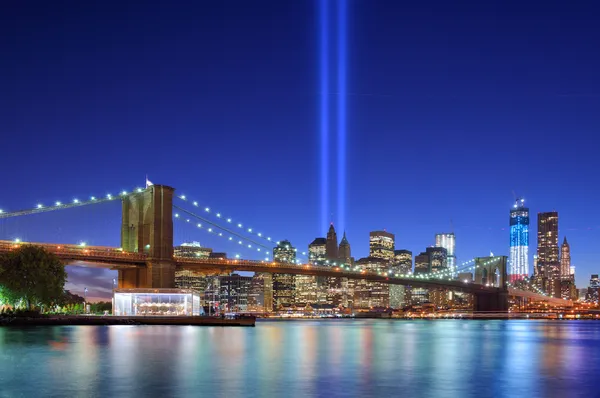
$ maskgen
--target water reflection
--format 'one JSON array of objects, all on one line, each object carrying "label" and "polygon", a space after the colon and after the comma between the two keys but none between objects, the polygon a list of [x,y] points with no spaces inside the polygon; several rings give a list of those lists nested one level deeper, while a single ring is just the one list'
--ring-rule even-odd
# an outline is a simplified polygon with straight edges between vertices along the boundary
[{"label": "water reflection", "polygon": [[600,364],[600,322],[488,321],[395,321],[342,320],[334,321],[259,322],[256,328],[209,328],[146,326],[14,328],[0,328],[0,396],[29,396],[42,394],[49,396],[158,396],[181,397],[210,395],[216,397],[394,396],[427,397],[559,397],[596,396],[595,377]]}]

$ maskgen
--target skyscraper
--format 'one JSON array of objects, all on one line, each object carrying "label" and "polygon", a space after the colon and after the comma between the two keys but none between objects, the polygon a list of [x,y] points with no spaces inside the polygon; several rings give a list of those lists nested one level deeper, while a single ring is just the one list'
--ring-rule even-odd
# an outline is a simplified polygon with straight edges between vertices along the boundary
[{"label": "skyscraper", "polygon": [[277,262],[294,263],[296,262],[296,250],[287,239],[282,241],[278,242],[277,246],[273,250],[273,260]]},{"label": "skyscraper", "polygon": [[416,256],[415,257],[415,261],[414,274],[424,274],[429,273],[431,272],[430,265],[430,260],[429,255],[427,252],[423,252]]},{"label": "skyscraper", "polygon": [[394,250],[394,257],[395,255],[394,262],[398,268],[398,272],[402,274],[412,274],[412,252],[408,250]]},{"label": "skyscraper", "polygon": [[343,237],[339,245],[338,254],[340,262],[344,263],[345,264],[351,264],[352,260],[351,253],[351,248],[349,243],[346,237],[346,233],[344,231]]},{"label": "skyscraper", "polygon": [[325,238],[319,237],[321,238],[316,238],[310,243],[308,248],[309,250],[309,262],[314,265],[324,265],[326,260],[326,246],[327,242]]},{"label": "skyscraper", "polygon": [[513,206],[510,212],[510,254],[509,252],[510,281],[514,281],[528,277],[529,271],[528,261],[529,235],[529,209],[524,206],[524,199],[518,199]]},{"label": "skyscraper", "polygon": [[560,268],[558,238],[558,212],[547,212],[543,213],[538,213],[538,245],[537,250],[539,275],[548,279],[545,287],[545,291],[555,297],[560,297],[560,288],[557,289],[557,281],[560,281]]},{"label": "skyscraper", "polygon": [[326,256],[327,260],[332,261],[338,261],[338,246],[337,235],[333,223],[331,223],[327,234],[326,243]]},{"label": "skyscraper", "polygon": [[453,274],[456,270],[455,267],[456,267],[455,244],[455,233],[439,233],[441,234],[436,234],[435,239],[435,246],[438,247],[445,248],[447,252],[447,267],[453,270]]},{"label": "skyscraper", "polygon": [[570,247],[565,236],[561,247],[560,256],[560,265],[561,279],[571,279],[571,264]]},{"label": "skyscraper", "polygon": [[[273,273],[272,280],[273,309],[276,310],[286,305],[294,304],[295,300],[295,275],[289,274]],[[296,263],[296,251],[289,241],[285,240],[278,243],[276,247],[273,250],[273,260],[276,262]]]},{"label": "skyscraper", "polygon": [[431,272],[442,272],[447,270],[447,250],[442,247],[429,247],[425,250],[428,255],[430,264],[429,268]]},{"label": "skyscraper", "polygon": [[385,260],[392,262],[394,258],[395,237],[394,234],[384,231],[373,231],[369,233],[370,237],[370,252],[369,257],[377,258]]}]

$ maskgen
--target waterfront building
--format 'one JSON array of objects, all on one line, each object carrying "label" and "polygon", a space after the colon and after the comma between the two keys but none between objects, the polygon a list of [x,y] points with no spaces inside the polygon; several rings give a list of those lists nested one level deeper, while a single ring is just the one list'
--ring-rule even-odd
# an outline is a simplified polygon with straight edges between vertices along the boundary
[{"label": "waterfront building", "polygon": [[[361,308],[382,307],[389,307],[389,284],[364,280],[357,280],[354,285],[353,300],[353,305],[355,309]],[[387,260],[382,258],[369,257],[356,260],[356,265],[362,270],[370,272],[383,272],[387,271],[389,266]]]},{"label": "waterfront building", "polygon": [[599,301],[600,293],[600,280],[598,274],[592,274],[590,280],[589,286],[587,290],[586,299],[586,301],[591,302],[598,304],[600,300]]},{"label": "waterfront building", "polygon": [[248,293],[248,306],[247,310],[251,312],[270,312],[273,310],[272,297],[272,276],[268,273],[255,273],[251,281]]},{"label": "waterfront building", "polygon": [[382,259],[387,261],[392,262],[394,258],[395,238],[394,234],[390,233],[386,231],[373,231],[369,233],[370,241],[370,246],[369,257]]},{"label": "waterfront building", "polygon": [[521,198],[516,201],[511,210],[509,223],[510,227],[510,237],[509,242],[510,246],[509,259],[509,279],[512,281],[527,278],[529,274],[528,258],[529,254],[529,209],[524,206],[524,199]]},{"label": "waterfront building", "polygon": [[225,312],[244,312],[248,311],[248,295],[253,277],[238,275],[240,274],[233,274],[219,277],[219,308]]},{"label": "waterfront building", "polygon": [[113,293],[114,313],[117,316],[196,316],[204,314],[199,293],[193,290],[183,289],[138,289],[114,289]]}]

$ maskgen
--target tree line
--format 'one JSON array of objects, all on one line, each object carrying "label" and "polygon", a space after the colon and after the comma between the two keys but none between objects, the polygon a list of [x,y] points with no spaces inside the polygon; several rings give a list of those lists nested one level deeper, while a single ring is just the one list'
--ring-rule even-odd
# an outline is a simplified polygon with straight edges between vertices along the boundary
[{"label": "tree line", "polygon": [[[43,312],[83,313],[85,298],[64,290],[64,286],[67,281],[67,273],[62,262],[57,256],[41,247],[32,245],[22,245],[9,252],[0,254],[0,307],[9,307],[13,309],[36,310]],[[111,310],[111,303],[90,303],[92,313],[101,313]]]}]

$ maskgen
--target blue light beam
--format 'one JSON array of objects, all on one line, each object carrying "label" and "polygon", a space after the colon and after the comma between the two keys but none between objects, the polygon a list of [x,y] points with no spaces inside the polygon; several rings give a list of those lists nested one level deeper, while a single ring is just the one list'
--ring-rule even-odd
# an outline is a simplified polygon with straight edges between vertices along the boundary
[{"label": "blue light beam", "polygon": [[347,15],[347,0],[339,0],[338,9],[338,31],[337,50],[338,59],[337,63],[338,71],[338,90],[337,113],[338,120],[337,127],[338,149],[337,180],[337,201],[338,223],[338,230],[343,231],[345,228],[346,182],[346,162],[347,118]]},{"label": "blue light beam", "polygon": [[320,154],[321,170],[321,213],[320,228],[325,235],[328,223],[329,189],[329,113],[328,106],[329,98],[328,94],[329,78],[329,67],[328,58],[329,48],[328,25],[329,13],[328,0],[320,0],[320,33],[319,37],[320,55],[320,86],[321,91],[320,112],[320,134],[321,150]]}]

